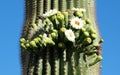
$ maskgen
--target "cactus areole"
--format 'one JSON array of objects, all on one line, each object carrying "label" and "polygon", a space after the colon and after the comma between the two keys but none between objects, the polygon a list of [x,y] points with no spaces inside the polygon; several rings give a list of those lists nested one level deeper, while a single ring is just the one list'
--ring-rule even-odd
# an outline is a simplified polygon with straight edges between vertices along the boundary
[{"label": "cactus areole", "polygon": [[21,51],[22,72],[22,75],[100,75],[99,71],[100,69],[100,65],[99,63],[102,59],[101,53],[101,44],[103,41],[100,36],[99,33],[96,22],[95,9],[95,0],[25,0],[26,13],[25,17],[25,21],[22,34],[20,41]]}]

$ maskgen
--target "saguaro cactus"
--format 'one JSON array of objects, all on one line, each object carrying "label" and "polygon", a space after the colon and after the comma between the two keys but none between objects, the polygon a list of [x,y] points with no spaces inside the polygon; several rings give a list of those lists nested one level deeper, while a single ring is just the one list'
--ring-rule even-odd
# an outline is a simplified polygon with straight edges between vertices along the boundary
[{"label": "saguaro cactus", "polygon": [[104,41],[100,37],[96,21],[95,10],[95,0],[25,0],[26,12],[25,21],[22,34],[20,41],[21,49],[21,53],[22,71],[22,75],[100,75],[99,70],[100,70],[100,66],[99,61],[103,59],[100,52],[101,48],[100,44]]}]

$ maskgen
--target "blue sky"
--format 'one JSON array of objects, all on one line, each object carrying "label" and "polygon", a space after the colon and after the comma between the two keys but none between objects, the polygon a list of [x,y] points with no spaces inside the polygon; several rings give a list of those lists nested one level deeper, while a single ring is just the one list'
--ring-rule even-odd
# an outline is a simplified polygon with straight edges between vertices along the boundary
[{"label": "blue sky", "polygon": [[[19,40],[22,28],[24,17],[24,0],[1,0],[0,5],[0,75],[21,75],[20,58]],[[102,75],[120,75],[119,68],[120,70],[120,45],[119,47],[120,39],[120,28],[120,10],[119,6],[120,0],[97,0],[97,21],[98,19],[99,28],[101,32],[101,34],[105,41],[102,45],[103,47],[102,53],[104,58],[102,62],[102,65],[103,67],[101,71]]]}]

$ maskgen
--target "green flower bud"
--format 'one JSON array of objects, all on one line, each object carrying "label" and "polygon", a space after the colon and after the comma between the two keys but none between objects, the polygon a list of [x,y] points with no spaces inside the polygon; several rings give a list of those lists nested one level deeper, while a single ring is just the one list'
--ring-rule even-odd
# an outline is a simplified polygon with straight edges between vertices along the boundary
[{"label": "green flower bud", "polygon": [[52,32],[57,34],[59,32],[55,29],[53,29]]},{"label": "green flower bud", "polygon": [[81,31],[82,33],[86,31],[86,29],[85,28],[81,28]]},{"label": "green flower bud", "polygon": [[57,34],[53,32],[52,31],[51,36],[52,38],[56,38],[57,36]]},{"label": "green flower bud", "polygon": [[46,37],[45,42],[46,44],[55,45],[54,41],[50,38]]},{"label": "green flower bud", "polygon": [[31,41],[30,44],[32,47],[37,47],[37,46],[35,42],[36,41]]},{"label": "green flower bud", "polygon": [[98,42],[94,42],[93,45],[94,46],[99,46],[99,43]]},{"label": "green flower bud", "polygon": [[79,11],[75,11],[73,14],[75,15],[73,16],[81,17],[79,18],[83,17],[83,13]]},{"label": "green flower bud", "polygon": [[46,25],[49,25],[50,24],[50,20],[48,18],[46,19],[45,20]]},{"label": "green flower bud", "polygon": [[91,66],[99,62],[103,59],[101,55],[98,55],[96,59],[94,60],[95,61],[88,65]]},{"label": "green flower bud", "polygon": [[58,47],[61,48],[63,47],[63,43],[58,43]]},{"label": "green flower bud", "polygon": [[100,39],[99,43],[103,43],[105,41],[102,39]]},{"label": "green flower bud", "polygon": [[63,12],[65,23],[67,26],[68,24],[68,12]]},{"label": "green flower bud", "polygon": [[26,40],[23,38],[21,38],[20,41],[22,43],[24,43]]},{"label": "green flower bud", "polygon": [[75,37],[78,38],[79,38],[79,32],[75,32]]},{"label": "green flower bud", "polygon": [[25,43],[22,43],[20,44],[22,48],[27,49],[25,45],[23,44]]},{"label": "green flower bud", "polygon": [[33,27],[31,28],[36,28],[37,26],[35,23],[31,25]]},{"label": "green flower bud", "polygon": [[97,35],[93,33],[92,35],[91,33],[91,38],[94,39],[98,38],[97,37]]},{"label": "green flower bud", "polygon": [[52,15],[49,19],[52,21],[55,21],[56,19],[56,15]]},{"label": "green flower bud", "polygon": [[100,55],[98,55],[97,60],[100,61],[104,58]]},{"label": "green flower bud", "polygon": [[83,45],[87,45],[91,43],[92,43],[92,39],[88,37],[89,38],[84,39],[83,41]]},{"label": "green flower bud", "polygon": [[86,41],[84,39],[88,38],[90,36],[88,32],[84,30],[82,30],[84,31],[80,33],[79,40],[78,42],[82,42],[83,40]]},{"label": "green flower bud", "polygon": [[28,42],[26,45],[27,48],[31,46],[30,45]]},{"label": "green flower bud", "polygon": [[86,30],[84,33],[83,31],[84,37],[89,37],[89,34]]},{"label": "green flower bud", "polygon": [[42,39],[38,37],[39,38],[37,38],[40,43],[42,42]]},{"label": "green flower bud", "polygon": [[64,27],[60,28],[61,33],[62,32],[65,32],[67,30],[65,29],[67,28]]},{"label": "green flower bud", "polygon": [[57,12],[57,17],[58,21],[61,21],[59,22],[64,21],[64,15],[63,14],[59,12],[58,14]]},{"label": "green flower bud", "polygon": [[39,42],[38,38],[36,38],[32,41],[35,41],[35,43],[39,43]]},{"label": "green flower bud", "polygon": [[90,19],[86,18],[88,19],[85,19],[86,24],[91,24],[91,23]]},{"label": "green flower bud", "polygon": [[96,35],[96,30],[91,26],[89,26],[87,30],[91,33],[95,33]]},{"label": "green flower bud", "polygon": [[39,37],[42,39],[43,37],[40,33]]}]

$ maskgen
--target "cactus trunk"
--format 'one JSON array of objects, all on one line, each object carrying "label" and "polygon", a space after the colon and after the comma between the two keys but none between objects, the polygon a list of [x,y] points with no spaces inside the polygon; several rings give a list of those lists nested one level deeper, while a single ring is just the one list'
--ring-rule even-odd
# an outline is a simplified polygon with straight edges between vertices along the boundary
[{"label": "cactus trunk", "polygon": [[[82,52],[74,50],[74,48],[69,49],[52,47],[50,46],[51,47],[42,48],[44,49],[38,47],[33,49],[31,48],[27,49],[29,50],[27,52],[26,50],[21,48],[21,52],[22,70],[22,75],[100,75],[100,65],[99,63],[95,64],[93,64],[92,63],[96,62],[94,60],[98,58],[92,58],[96,56],[97,55],[93,55],[89,56],[83,54]],[[59,11],[63,12],[64,15],[67,16],[71,17],[71,15],[66,15],[66,11],[67,12],[70,14],[69,10],[73,8],[73,7],[78,8],[84,8],[86,9],[86,13],[83,19],[88,18],[91,20],[91,24],[93,28],[97,31],[97,39],[94,41],[99,41],[100,39],[100,37],[96,21],[95,10],[95,0],[25,0],[26,8],[25,21],[22,34],[22,38],[24,38],[28,40],[29,41],[33,40],[34,38],[35,37],[39,35],[39,33],[42,33],[43,24],[43,21],[41,21],[45,18],[41,17],[43,14],[44,13],[49,11],[52,9],[56,9]],[[67,20],[69,19],[65,17],[65,20]],[[66,21],[65,22],[65,24],[69,24]],[[37,52],[34,51],[37,50]],[[90,63],[91,63],[91,65],[89,64]]]}]

